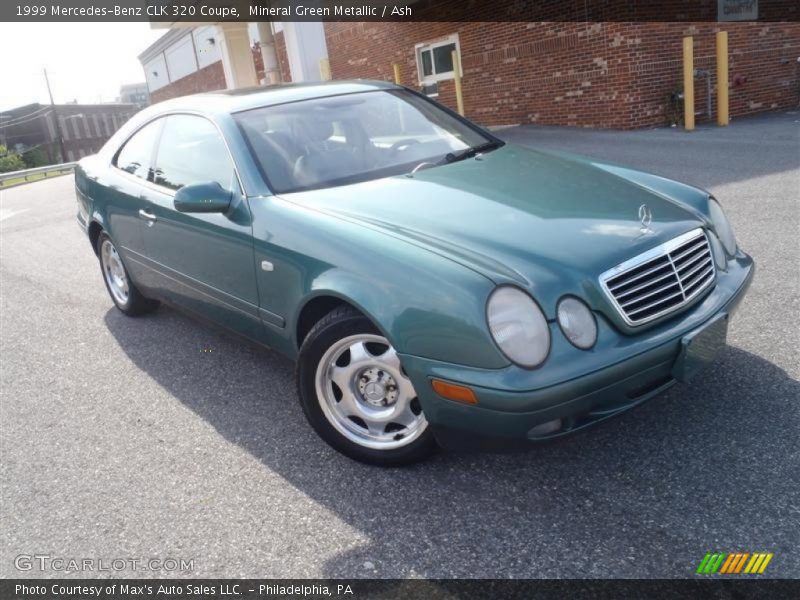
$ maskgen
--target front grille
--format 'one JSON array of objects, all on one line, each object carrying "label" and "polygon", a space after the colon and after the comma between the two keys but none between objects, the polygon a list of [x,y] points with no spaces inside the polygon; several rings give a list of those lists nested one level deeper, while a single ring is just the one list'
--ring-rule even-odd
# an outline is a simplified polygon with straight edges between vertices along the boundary
[{"label": "front grille", "polygon": [[707,236],[702,229],[696,229],[623,263],[600,276],[601,283],[617,309],[629,325],[639,325],[658,318],[685,306],[711,285],[715,278],[714,262]]}]

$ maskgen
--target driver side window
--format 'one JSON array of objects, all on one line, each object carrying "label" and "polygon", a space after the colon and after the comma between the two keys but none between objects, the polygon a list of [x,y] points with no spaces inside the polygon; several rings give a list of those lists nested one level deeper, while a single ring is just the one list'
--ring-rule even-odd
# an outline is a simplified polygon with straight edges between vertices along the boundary
[{"label": "driver side window", "polygon": [[223,189],[232,191],[238,189],[234,167],[224,141],[216,127],[205,118],[192,115],[173,115],[166,117],[156,156],[154,172],[154,182],[175,191],[186,185],[216,181]]}]

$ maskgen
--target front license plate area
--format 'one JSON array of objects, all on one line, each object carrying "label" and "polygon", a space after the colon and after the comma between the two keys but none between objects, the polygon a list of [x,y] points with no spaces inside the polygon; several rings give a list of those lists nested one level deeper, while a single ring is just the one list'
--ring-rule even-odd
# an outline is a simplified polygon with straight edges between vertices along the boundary
[{"label": "front license plate area", "polygon": [[673,366],[673,378],[683,382],[687,382],[711,363],[726,344],[728,324],[728,314],[724,313],[719,315],[699,329],[693,331],[683,337],[679,354]]}]

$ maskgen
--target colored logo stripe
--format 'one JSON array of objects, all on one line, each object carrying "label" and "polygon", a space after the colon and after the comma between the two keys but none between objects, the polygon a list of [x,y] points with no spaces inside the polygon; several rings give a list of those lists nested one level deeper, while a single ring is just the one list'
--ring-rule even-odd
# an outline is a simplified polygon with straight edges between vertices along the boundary
[{"label": "colored logo stripe", "polygon": [[773,553],[760,553],[755,555],[754,553],[743,573],[762,574],[773,557]]},{"label": "colored logo stripe", "polygon": [[724,554],[715,554],[707,553],[701,562],[696,572],[699,574],[711,574],[716,573],[726,555]]},{"label": "colored logo stripe", "polygon": [[739,555],[734,553],[728,555],[726,560],[724,562],[721,569],[720,568],[720,573],[727,573],[731,567],[731,565],[735,562]]},{"label": "colored logo stripe", "polygon": [[732,553],[728,554],[724,553],[707,553],[702,560],[696,571],[697,574],[714,574],[718,572],[720,574],[762,574],[773,557],[773,553]]},{"label": "colored logo stripe", "polygon": [[749,557],[749,553],[737,553],[729,555],[722,568],[720,571],[721,574],[729,574],[738,573],[744,565],[745,560]]}]

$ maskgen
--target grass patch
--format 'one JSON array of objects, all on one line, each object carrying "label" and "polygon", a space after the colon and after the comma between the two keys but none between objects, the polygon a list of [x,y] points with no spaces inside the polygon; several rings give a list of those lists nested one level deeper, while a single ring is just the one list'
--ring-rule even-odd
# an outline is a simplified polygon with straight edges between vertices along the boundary
[{"label": "grass patch", "polygon": [[33,182],[44,179],[54,177],[70,174],[73,171],[55,170],[41,173],[29,175],[28,178],[22,177],[0,181],[0,189],[10,188],[15,186]]}]

